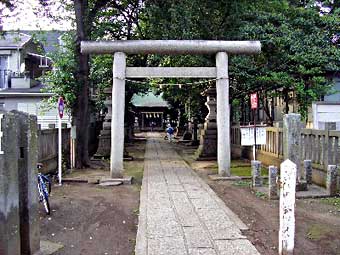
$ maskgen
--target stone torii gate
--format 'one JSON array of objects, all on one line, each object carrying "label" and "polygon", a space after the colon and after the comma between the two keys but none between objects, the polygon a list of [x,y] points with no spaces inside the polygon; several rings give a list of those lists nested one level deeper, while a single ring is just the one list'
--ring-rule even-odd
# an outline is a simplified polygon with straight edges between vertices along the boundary
[{"label": "stone torii gate", "polygon": [[[125,41],[100,41],[96,42],[86,41],[81,41],[81,52],[84,54],[113,54],[113,76],[112,99],[111,143],[111,161],[110,165],[111,173],[111,177],[122,176],[123,166],[124,130],[125,88],[125,78],[157,78],[161,77],[182,78],[216,78],[217,106],[217,114],[218,146],[217,153],[219,174],[223,176],[230,176],[230,120],[229,95],[228,54],[256,54],[261,52],[261,43],[258,41],[224,41],[190,40],[127,40]],[[169,55],[188,54],[216,54],[216,67],[126,67],[126,54],[165,54]]]}]

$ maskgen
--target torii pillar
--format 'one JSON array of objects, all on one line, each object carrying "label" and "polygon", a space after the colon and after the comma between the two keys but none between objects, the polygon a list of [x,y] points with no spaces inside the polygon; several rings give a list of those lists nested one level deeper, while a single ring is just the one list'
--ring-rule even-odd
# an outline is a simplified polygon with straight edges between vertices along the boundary
[{"label": "torii pillar", "polygon": [[[261,43],[258,41],[216,41],[194,40],[127,40],[125,41],[109,41],[93,42],[85,41],[81,42],[81,53],[86,54],[90,53],[97,54],[114,54],[113,69],[112,110],[111,135],[111,177],[121,176],[123,171],[124,126],[125,96],[125,78],[157,78],[161,77],[196,78],[216,78],[217,106],[217,120],[218,142],[217,156],[218,158],[218,171],[221,176],[230,176],[230,120],[229,97],[228,54],[258,54],[261,50]],[[126,67],[126,54],[166,54],[170,55],[179,54],[216,54],[216,67],[183,67],[179,68],[169,67],[158,68],[146,67]]]}]

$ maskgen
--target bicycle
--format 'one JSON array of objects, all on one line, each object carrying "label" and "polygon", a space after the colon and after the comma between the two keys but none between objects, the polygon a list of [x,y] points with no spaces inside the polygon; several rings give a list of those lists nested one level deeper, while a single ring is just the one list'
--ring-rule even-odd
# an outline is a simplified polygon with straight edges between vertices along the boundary
[{"label": "bicycle", "polygon": [[[38,188],[39,202],[42,202],[47,215],[51,214],[50,213],[49,196],[49,195],[51,191],[51,182],[48,177],[39,172],[38,172],[37,176],[38,184],[37,183]],[[37,164],[37,169],[39,170],[44,166],[40,163]]]}]

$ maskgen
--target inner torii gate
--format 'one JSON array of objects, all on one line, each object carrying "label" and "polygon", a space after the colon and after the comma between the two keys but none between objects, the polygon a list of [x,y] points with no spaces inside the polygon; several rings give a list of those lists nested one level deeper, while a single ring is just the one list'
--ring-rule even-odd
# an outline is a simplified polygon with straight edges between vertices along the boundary
[{"label": "inner torii gate", "polygon": [[[228,54],[256,54],[261,52],[261,43],[258,41],[220,41],[198,40],[128,40],[124,41],[100,41],[96,42],[84,41],[81,42],[81,52],[84,54],[113,54],[113,76],[112,99],[111,143],[111,161],[110,165],[111,177],[122,176],[123,166],[124,132],[125,86],[125,78],[157,78],[161,77],[182,78],[216,78],[217,108],[217,128],[218,132],[217,136],[218,144],[217,152],[218,164],[218,173],[222,176],[230,176],[230,119],[229,94]],[[169,55],[188,54],[216,54],[216,67],[126,67],[126,54],[165,54]]]}]

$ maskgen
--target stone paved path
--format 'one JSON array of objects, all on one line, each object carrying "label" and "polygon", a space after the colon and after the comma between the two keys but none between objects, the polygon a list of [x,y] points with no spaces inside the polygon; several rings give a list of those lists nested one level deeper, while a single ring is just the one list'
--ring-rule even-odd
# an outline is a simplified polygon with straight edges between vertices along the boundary
[{"label": "stone paved path", "polygon": [[252,255],[259,254],[256,249],[241,233],[240,229],[248,229],[237,216],[231,212],[206,183],[198,177],[173,149],[169,143],[159,138],[148,137],[146,148],[144,174],[141,195],[140,212],[136,246],[136,255],[155,255],[166,254],[183,255],[181,254],[199,255],[203,254],[210,255],[214,254],[227,255],[231,254],[244,255]]}]

